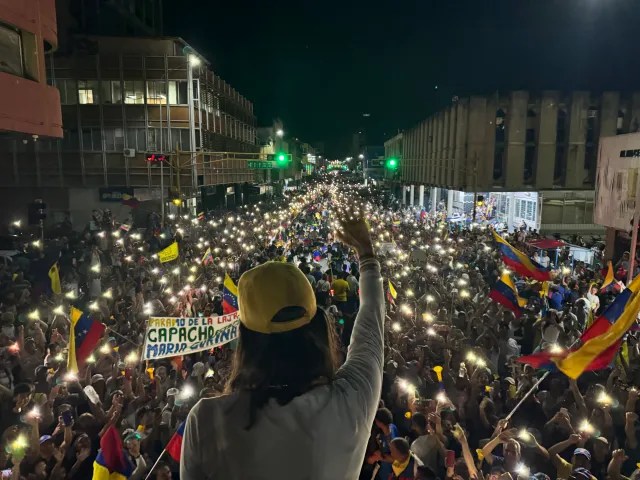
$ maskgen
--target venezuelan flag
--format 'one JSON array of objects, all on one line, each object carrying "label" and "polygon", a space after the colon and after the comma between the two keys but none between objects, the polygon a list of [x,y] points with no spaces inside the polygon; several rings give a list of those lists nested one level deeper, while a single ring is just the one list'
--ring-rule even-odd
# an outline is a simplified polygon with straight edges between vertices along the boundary
[{"label": "venezuelan flag", "polygon": [[92,480],[125,480],[130,477],[134,469],[133,465],[128,461],[124,453],[121,439],[116,428],[111,425],[100,439],[100,450],[93,465],[93,475]]},{"label": "venezuelan flag", "polygon": [[519,296],[516,288],[509,273],[503,273],[501,277],[490,292],[489,297],[496,302],[502,305],[512,311],[518,316],[522,315],[521,308],[526,305],[527,301]]},{"label": "venezuelan flag", "polygon": [[[614,322],[613,324],[603,325],[603,332],[588,339],[579,348],[572,352],[565,358],[556,362],[558,369],[571,378],[576,379],[595,361],[602,359],[603,355],[610,355],[609,364],[620,346],[622,337],[635,324],[640,308],[640,276],[637,276],[632,282],[616,299],[603,315],[607,322]],[[599,318],[591,328],[600,322]]]},{"label": "venezuelan flag", "polygon": [[529,277],[541,282],[548,281],[551,279],[550,272],[536,262],[530,259],[528,256],[516,249],[494,231],[492,231],[494,238],[497,243],[504,263],[511,268],[517,273],[526,277]]},{"label": "venezuelan flag", "polygon": [[608,261],[608,268],[606,276],[602,285],[600,289],[600,292],[604,290],[614,282],[615,278],[612,263],[611,261]]},{"label": "venezuelan flag", "polygon": [[592,371],[604,369],[612,363],[618,350],[622,344],[622,336],[633,326],[640,307],[640,295],[636,292],[640,291],[640,277],[636,277],[630,286],[617,296],[614,302],[608,307],[604,313],[593,322],[580,337],[581,346],[559,352],[543,351],[518,358],[519,362],[531,365],[535,368],[555,369],[556,367],[572,378],[577,378],[585,371]]},{"label": "venezuelan flag", "polygon": [[225,274],[223,293],[223,302],[222,302],[224,314],[232,313],[238,311],[238,292],[237,287],[229,275]]},{"label": "venezuelan flag", "polygon": [[179,426],[177,430],[171,438],[167,445],[165,449],[170,456],[177,462],[179,462],[181,457],[181,449],[185,426],[184,420]]},{"label": "venezuelan flag", "polygon": [[94,320],[86,314],[73,306],[70,313],[71,326],[69,338],[68,355],[68,362],[67,369],[71,372],[77,373],[80,367],[85,361],[98,344],[105,330],[105,326],[101,323]]},{"label": "venezuelan flag", "polygon": [[214,260],[211,249],[212,248],[208,247],[203,256],[201,260],[201,263],[206,266],[206,265],[213,264]]}]

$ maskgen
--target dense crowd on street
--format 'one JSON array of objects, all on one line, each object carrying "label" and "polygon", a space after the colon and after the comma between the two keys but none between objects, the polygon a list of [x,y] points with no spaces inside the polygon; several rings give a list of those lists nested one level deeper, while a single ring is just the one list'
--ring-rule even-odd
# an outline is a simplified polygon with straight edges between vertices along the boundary
[{"label": "dense crowd on street", "polygon": [[[511,244],[553,271],[549,286],[513,274],[519,296],[526,301],[519,315],[490,299],[490,291],[506,270],[489,228],[482,224],[446,222],[446,214],[405,207],[375,188],[326,181],[306,184],[278,199],[211,215],[171,214],[164,221],[152,214],[146,224],[117,223],[108,212],[95,212],[92,220],[82,231],[25,245],[24,251],[0,268],[0,479],[92,479],[105,432],[117,432],[129,468],[123,477],[138,480],[179,478],[180,464],[166,449],[200,400],[222,397],[247,380],[232,367],[238,347],[237,339],[210,350],[149,361],[143,358],[148,317],[216,317],[225,314],[225,276],[237,283],[244,273],[273,261],[297,267],[312,287],[317,305],[330,315],[335,337],[338,366],[349,359],[350,344],[364,315],[364,274],[381,276],[384,294],[384,348],[382,383],[371,423],[364,434],[368,438],[359,470],[361,479],[570,479],[580,480],[635,477],[640,470],[637,339],[634,329],[626,335],[616,359],[605,369],[584,373],[575,381],[555,368],[535,387],[544,373],[516,359],[542,350],[570,348],[624,288],[628,255],[616,265],[616,281],[603,290],[603,265],[588,265],[560,256],[558,266],[549,252],[528,250],[528,242],[538,234],[522,229],[504,236]],[[68,369],[71,306],[106,327],[96,347],[76,372]],[[367,221],[375,257],[362,259],[362,253],[341,241],[337,215],[352,216],[358,210]],[[157,253],[176,241],[179,247],[178,259],[160,264]],[[279,478],[310,478],[282,463]],[[54,263],[59,273],[61,293],[52,292],[50,272]],[[307,442],[314,432],[295,431],[287,442]],[[332,458],[325,458],[314,469],[331,471]],[[273,449],[280,439],[272,437],[256,448]],[[225,435],[217,417],[210,417],[217,436]],[[352,478],[338,471],[332,477],[319,474],[313,478]],[[246,461],[268,455],[246,451]],[[208,478],[237,478],[207,471]],[[187,421],[187,436],[193,441],[193,426]]]}]

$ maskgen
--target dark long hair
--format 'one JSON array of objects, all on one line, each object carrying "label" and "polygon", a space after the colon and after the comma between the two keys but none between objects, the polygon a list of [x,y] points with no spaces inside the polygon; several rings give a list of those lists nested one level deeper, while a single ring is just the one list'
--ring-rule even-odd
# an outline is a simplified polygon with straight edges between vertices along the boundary
[{"label": "dark long hair", "polygon": [[[320,307],[309,324],[288,332],[265,334],[252,331],[240,324],[238,345],[236,349],[231,374],[226,387],[227,393],[242,392],[249,394],[249,421],[246,429],[253,427],[258,412],[272,397],[281,405],[285,405],[295,398],[319,385],[326,384],[333,380],[338,364],[337,338],[332,317]],[[305,311],[298,307],[287,307],[274,316],[273,322],[288,321],[300,317]]]}]

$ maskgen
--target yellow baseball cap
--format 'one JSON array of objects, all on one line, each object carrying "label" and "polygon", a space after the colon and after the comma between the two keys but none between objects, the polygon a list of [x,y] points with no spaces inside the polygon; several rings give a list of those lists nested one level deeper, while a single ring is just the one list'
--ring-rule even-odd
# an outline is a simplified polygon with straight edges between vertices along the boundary
[{"label": "yellow baseball cap", "polygon": [[[287,332],[301,327],[309,323],[316,313],[317,309],[314,291],[309,281],[303,273],[293,264],[278,262],[268,262],[243,273],[238,283],[238,301],[240,320],[247,329],[264,334]],[[298,307],[303,308],[305,313],[299,318],[282,322],[272,322],[275,315],[286,307]]]}]

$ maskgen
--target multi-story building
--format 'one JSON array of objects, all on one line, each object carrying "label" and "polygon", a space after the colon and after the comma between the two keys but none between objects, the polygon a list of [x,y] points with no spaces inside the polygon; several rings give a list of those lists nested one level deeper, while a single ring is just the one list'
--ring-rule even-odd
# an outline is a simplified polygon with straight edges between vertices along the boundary
[{"label": "multi-story building", "polygon": [[[180,38],[164,38],[76,36],[72,49],[49,58],[53,83],[60,93],[64,126],[64,140],[40,142],[32,149],[25,149],[15,142],[7,147],[12,153],[12,168],[0,181],[3,185],[16,187],[15,202],[21,201],[22,188],[41,190],[53,213],[71,213],[74,222],[83,223],[93,208],[111,208],[116,215],[128,211],[120,205],[120,197],[125,194],[157,204],[161,199],[168,200],[169,191],[181,193],[190,208],[196,209],[196,197],[202,187],[224,186],[223,191],[241,192],[240,184],[254,182],[254,172],[247,169],[247,161],[257,149],[255,138],[255,119],[252,103],[212,71],[205,59]],[[159,166],[146,161],[151,154],[162,154],[168,159]]]},{"label": "multi-story building", "polygon": [[[593,93],[581,91],[570,92],[546,91],[539,94],[526,91],[515,91],[508,93],[459,99],[449,107],[428,118],[416,126],[404,132],[402,158],[399,177],[403,184],[431,187],[430,195],[432,202],[443,197],[442,189],[470,192],[531,192],[539,194],[537,213],[524,211],[526,218],[539,217],[541,232],[602,232],[601,228],[593,224],[594,185],[599,137],[638,131],[640,127],[640,93],[624,94],[617,92]],[[414,203],[411,186],[409,190],[409,203]],[[516,215],[512,212],[508,218],[521,218]],[[516,208],[514,196],[511,208]]]},{"label": "multi-story building", "polygon": [[47,71],[45,65],[45,55],[58,47],[55,0],[0,0],[0,133],[5,140],[23,145],[23,142],[31,143],[39,138],[54,137],[62,137],[62,123],[59,94],[55,88],[47,84]]}]

